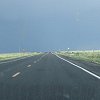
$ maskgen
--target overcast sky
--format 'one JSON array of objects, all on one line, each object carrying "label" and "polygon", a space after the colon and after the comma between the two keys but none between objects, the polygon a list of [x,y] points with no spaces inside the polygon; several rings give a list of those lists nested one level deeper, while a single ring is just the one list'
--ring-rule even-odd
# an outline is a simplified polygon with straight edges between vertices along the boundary
[{"label": "overcast sky", "polygon": [[28,50],[29,51],[42,51],[63,50],[70,48],[71,50],[96,49],[100,49],[100,0],[0,0],[0,52],[16,52],[20,49],[19,48]]}]

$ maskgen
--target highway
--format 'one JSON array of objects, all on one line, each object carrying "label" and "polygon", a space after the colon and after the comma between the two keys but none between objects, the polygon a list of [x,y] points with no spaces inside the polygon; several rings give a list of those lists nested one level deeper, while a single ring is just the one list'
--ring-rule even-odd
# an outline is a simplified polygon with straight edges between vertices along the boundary
[{"label": "highway", "polygon": [[[77,61],[76,60],[61,56],[56,55],[51,53],[46,53],[35,56],[29,57],[27,57],[27,58],[14,61],[12,61],[5,63],[0,62],[0,100],[100,100],[100,70],[99,65],[88,64],[87,62]],[[93,65],[93,68],[90,67]],[[98,66],[97,70],[96,67],[96,66]]]}]

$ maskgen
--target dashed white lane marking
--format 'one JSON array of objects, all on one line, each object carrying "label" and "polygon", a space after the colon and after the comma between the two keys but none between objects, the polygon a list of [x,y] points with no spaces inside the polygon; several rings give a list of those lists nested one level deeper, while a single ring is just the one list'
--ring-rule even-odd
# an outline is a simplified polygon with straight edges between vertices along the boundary
[{"label": "dashed white lane marking", "polygon": [[39,59],[36,61],[39,62],[41,60]]},{"label": "dashed white lane marking", "polygon": [[42,56],[38,59],[35,61],[34,62],[34,63],[38,63],[39,61],[43,59],[43,57],[44,57],[49,53],[46,53],[46,54]]},{"label": "dashed white lane marking", "polygon": [[34,63],[37,63],[35,60]]},{"label": "dashed white lane marking", "polygon": [[18,72],[12,76],[13,78],[19,75],[21,73],[19,72]]},{"label": "dashed white lane marking", "polygon": [[31,65],[29,65],[26,67],[31,67]]},{"label": "dashed white lane marking", "polygon": [[67,62],[76,67],[84,71],[89,74],[98,79],[100,79],[100,76],[97,75],[89,71],[84,68],[80,67],[80,66],[73,63],[59,56],[55,54],[54,55],[62,60]]}]

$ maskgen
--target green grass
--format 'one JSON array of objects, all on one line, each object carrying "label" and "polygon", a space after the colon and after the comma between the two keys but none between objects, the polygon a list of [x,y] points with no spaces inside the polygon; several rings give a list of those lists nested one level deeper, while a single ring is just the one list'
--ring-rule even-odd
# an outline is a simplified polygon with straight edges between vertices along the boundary
[{"label": "green grass", "polygon": [[81,60],[89,61],[92,62],[99,63],[100,65],[100,50],[93,50],[95,51],[91,50],[86,50],[88,51],[61,51],[56,53],[58,54],[70,57],[75,58]]},{"label": "green grass", "polygon": [[34,52],[32,53],[10,53],[0,54],[0,61],[13,59],[22,57],[33,56],[40,54],[41,53]]}]

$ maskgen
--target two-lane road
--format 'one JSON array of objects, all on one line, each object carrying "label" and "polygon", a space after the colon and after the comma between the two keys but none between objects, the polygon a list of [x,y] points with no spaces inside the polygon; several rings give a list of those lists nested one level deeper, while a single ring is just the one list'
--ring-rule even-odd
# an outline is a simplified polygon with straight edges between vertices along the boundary
[{"label": "two-lane road", "polygon": [[61,59],[55,55],[51,53],[47,53],[49,54],[44,54],[32,57],[31,57],[16,61],[2,64],[0,64],[0,100],[100,100],[100,81],[98,78],[94,77],[88,73]]}]

